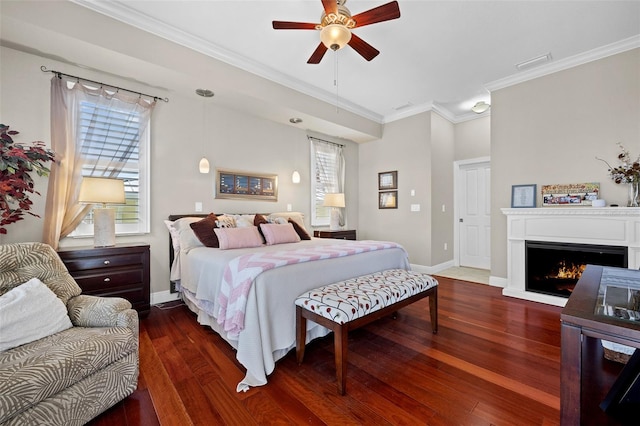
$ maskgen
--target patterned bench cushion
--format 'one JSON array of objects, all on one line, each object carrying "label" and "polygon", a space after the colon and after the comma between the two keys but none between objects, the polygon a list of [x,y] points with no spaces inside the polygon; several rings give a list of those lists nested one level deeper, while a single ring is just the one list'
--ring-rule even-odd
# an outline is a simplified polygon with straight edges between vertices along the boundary
[{"label": "patterned bench cushion", "polygon": [[303,308],[316,313],[339,324],[342,324],[367,315],[378,310],[430,289],[438,284],[437,280],[427,274],[399,269],[393,269],[357,277],[314,289],[301,295],[296,299],[295,303]]},{"label": "patterned bench cushion", "polygon": [[[102,369],[137,351],[137,336],[127,327],[98,327],[90,328],[74,327],[45,338],[0,353],[0,424],[16,413],[27,409]],[[111,371],[112,376],[118,373]]]}]

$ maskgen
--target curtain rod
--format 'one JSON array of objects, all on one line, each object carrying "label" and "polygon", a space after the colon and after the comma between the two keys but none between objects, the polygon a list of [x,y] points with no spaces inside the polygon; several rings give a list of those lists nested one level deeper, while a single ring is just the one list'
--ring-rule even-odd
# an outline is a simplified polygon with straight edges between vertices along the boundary
[{"label": "curtain rod", "polygon": [[48,70],[44,65],[40,67],[42,72],[50,72],[56,74],[60,79],[62,75],[68,77],[75,79],[97,84],[101,86],[105,86],[119,90],[123,90],[132,93],[151,98],[155,100],[160,100],[168,103],[170,99],[151,95],[128,89],[104,83],[80,77],[68,74],[53,70]]},{"label": "curtain rod", "polygon": [[342,147],[344,148],[345,146],[346,145],[330,141],[325,140],[312,136],[308,135],[309,140],[310,139],[314,139],[318,141],[327,143]]}]

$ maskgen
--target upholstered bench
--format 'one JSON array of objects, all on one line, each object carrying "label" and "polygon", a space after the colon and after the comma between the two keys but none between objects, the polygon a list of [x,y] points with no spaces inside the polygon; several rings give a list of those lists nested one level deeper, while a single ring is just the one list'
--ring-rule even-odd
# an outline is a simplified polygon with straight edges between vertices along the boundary
[{"label": "upholstered bench", "polygon": [[314,289],[299,296],[296,300],[296,347],[297,363],[302,364],[305,348],[307,319],[326,327],[334,332],[334,345],[336,372],[339,393],[344,395],[346,387],[347,347],[348,332],[382,317],[395,312],[399,309],[425,297],[429,297],[429,309],[432,331],[437,334],[437,280],[426,274],[400,269],[391,269],[350,279]]}]

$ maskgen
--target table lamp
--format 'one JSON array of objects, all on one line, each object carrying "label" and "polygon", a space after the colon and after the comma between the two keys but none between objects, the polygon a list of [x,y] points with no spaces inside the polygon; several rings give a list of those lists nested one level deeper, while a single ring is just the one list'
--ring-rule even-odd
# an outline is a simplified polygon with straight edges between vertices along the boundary
[{"label": "table lamp", "polygon": [[338,208],[345,208],[345,200],[344,193],[326,193],[324,199],[323,205],[327,207],[331,207],[330,226],[330,230],[334,231],[340,229],[339,219],[340,213]]},{"label": "table lamp", "polygon": [[115,245],[115,210],[106,206],[109,204],[125,204],[124,180],[119,179],[88,177],[84,177],[80,189],[78,202],[85,204],[102,204],[102,207],[93,207],[94,234],[94,247],[106,247]]}]

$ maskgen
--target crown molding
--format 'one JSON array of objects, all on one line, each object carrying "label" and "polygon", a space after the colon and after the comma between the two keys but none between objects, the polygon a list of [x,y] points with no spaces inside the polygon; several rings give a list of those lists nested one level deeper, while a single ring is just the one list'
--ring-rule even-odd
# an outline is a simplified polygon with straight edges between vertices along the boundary
[{"label": "crown molding", "polygon": [[[71,2],[149,33],[233,66],[240,69],[330,104],[336,104],[335,94],[317,88],[302,81],[288,76],[249,58],[231,51],[219,45],[194,36],[178,29],[170,27],[165,23],[138,12],[120,1],[99,2],[94,0],[70,0]],[[380,124],[383,124],[383,116],[344,99],[339,99],[338,108],[353,113]]]},{"label": "crown molding", "polygon": [[485,88],[491,92],[547,75],[577,66],[640,47],[640,34],[632,37],[579,54],[563,59],[550,62],[549,64],[538,67],[500,79],[485,84]]}]

